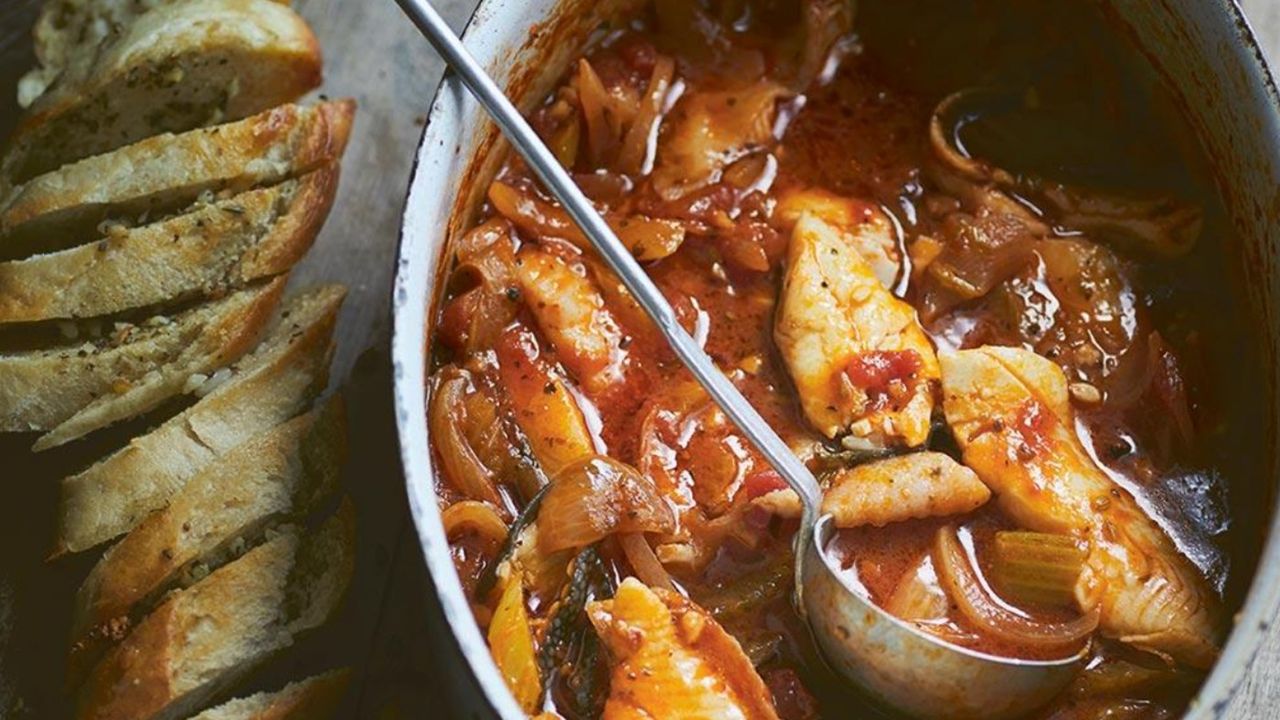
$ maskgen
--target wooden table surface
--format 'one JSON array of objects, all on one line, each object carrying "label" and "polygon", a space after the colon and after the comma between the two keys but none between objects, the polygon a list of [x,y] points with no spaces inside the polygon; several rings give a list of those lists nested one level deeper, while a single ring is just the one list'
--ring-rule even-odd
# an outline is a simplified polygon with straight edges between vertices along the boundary
[{"label": "wooden table surface", "polygon": [[[341,193],[325,231],[295,276],[297,281],[340,281],[352,288],[341,323],[341,345],[334,377],[347,378],[357,436],[350,483],[363,517],[359,586],[343,622],[343,657],[361,667],[359,690],[352,702],[360,718],[442,717],[428,689],[435,662],[424,639],[421,600],[428,593],[397,475],[394,431],[387,411],[389,298],[400,215],[414,151],[431,97],[443,69],[431,50],[417,35],[391,0],[295,0],[294,4],[316,29],[326,53],[326,95],[356,97],[361,109],[344,164]],[[1280,626],[1279,622],[1229,711],[1232,718],[1271,718],[1280,714]],[[0,0],[0,111],[0,136],[12,122],[12,110],[5,104],[12,94],[14,52],[12,38],[23,34],[30,15],[17,7],[35,4],[36,0]],[[1242,0],[1264,45],[1280,61],[1280,3],[1276,0]],[[459,30],[474,6],[474,0],[437,0],[437,5]],[[14,668],[10,652],[0,656],[0,717],[4,717],[5,672]],[[0,651],[6,648],[6,590],[0,581]]]}]

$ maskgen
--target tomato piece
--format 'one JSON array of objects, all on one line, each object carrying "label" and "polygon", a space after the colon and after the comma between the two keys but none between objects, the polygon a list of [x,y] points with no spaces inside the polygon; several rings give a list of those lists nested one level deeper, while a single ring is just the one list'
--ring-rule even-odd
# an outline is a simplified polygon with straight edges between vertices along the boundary
[{"label": "tomato piece", "polygon": [[788,485],[778,472],[772,469],[768,469],[751,474],[744,479],[743,490],[748,501],[752,500],[778,490],[786,489]]}]

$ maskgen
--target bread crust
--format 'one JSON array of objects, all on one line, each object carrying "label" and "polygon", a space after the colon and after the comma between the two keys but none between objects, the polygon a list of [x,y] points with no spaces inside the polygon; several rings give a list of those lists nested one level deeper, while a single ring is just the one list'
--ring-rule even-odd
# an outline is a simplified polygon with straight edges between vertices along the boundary
[{"label": "bread crust", "polygon": [[[188,2],[192,0],[46,0],[42,5],[32,33],[38,65],[20,79],[18,90],[18,104],[27,109],[73,66],[91,63],[106,42],[112,41],[131,27],[145,13],[157,7]],[[272,0],[288,6],[289,0]]]},{"label": "bread crust", "polygon": [[233,195],[149,225],[114,232],[98,242],[0,265],[0,324],[95,317],[216,295],[289,270],[311,246],[327,218],[336,194],[340,171],[336,161],[294,180]]},{"label": "bread crust", "polygon": [[354,510],[346,503],[318,531],[301,540],[298,533],[285,533],[256,548],[187,589],[176,592],[141,623],[95,667],[81,693],[78,720],[166,720],[187,715],[334,615],[350,582],[354,560]]},{"label": "bread crust", "polygon": [[77,593],[70,662],[72,684],[163,592],[189,584],[194,566],[215,570],[237,543],[251,542],[270,525],[304,518],[335,493],[347,453],[345,407],[340,396],[319,409],[287,421],[233,449],[195,475],[165,508],[154,513],[102,556]]},{"label": "bread crust", "polygon": [[266,0],[189,0],[154,8],[134,18],[120,34],[102,38],[97,46],[71,52],[56,82],[33,103],[11,137],[2,165],[4,178],[15,185],[69,163],[111,151],[156,134],[185,131],[215,123],[236,120],[282,103],[291,102],[320,84],[323,63],[318,41],[304,20],[287,6]]},{"label": "bread crust", "polygon": [[231,701],[202,713],[190,720],[328,720],[335,717],[341,701],[347,690],[351,673],[349,669],[340,669],[290,684],[275,693],[260,693],[250,697]]},{"label": "bread crust", "polygon": [[104,155],[92,157],[40,176],[13,190],[0,205],[0,257],[15,258],[63,247],[114,218],[134,218],[186,208],[206,193],[241,192],[301,175],[340,159],[348,140],[355,109],[354,100],[328,101],[313,106],[283,105],[241,121],[176,135],[159,135]]},{"label": "bread crust", "polygon": [[234,376],[191,407],[120,450],[61,483],[56,536],[52,556],[85,550],[129,531],[153,511],[163,507],[199,471],[246,440],[290,418],[307,406],[327,385],[333,330],[346,289],[339,286],[325,286],[296,297],[285,306],[279,323],[259,348],[239,363]]},{"label": "bread crust", "polygon": [[271,318],[285,285],[279,280],[263,286],[242,290],[215,301],[198,306],[170,318],[154,318],[137,325],[116,325],[113,331],[101,340],[0,356],[0,431],[50,431],[36,445],[41,449],[65,442],[112,423],[147,412],[173,396],[180,395],[194,373],[209,373],[238,359],[256,344]]}]

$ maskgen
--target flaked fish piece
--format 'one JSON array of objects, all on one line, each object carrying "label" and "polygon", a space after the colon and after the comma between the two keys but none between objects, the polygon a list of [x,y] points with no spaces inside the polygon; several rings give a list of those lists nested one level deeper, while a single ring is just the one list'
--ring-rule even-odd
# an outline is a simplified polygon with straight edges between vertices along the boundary
[{"label": "flaked fish piece", "polygon": [[796,222],[789,247],[787,267],[773,336],[798,392],[804,414],[811,424],[830,439],[848,433],[846,444],[862,448],[917,447],[927,439],[940,371],[933,346],[919,323],[915,310],[888,291],[856,248],[855,238],[818,216],[805,211]]},{"label": "flaked fish piece", "polygon": [[832,515],[837,527],[848,528],[870,525],[881,527],[888,524],[907,520],[963,514],[975,510],[990,499],[991,493],[974,472],[945,454],[934,452],[921,452],[879,460],[843,470],[836,474],[823,499],[822,513]]},{"label": "flaked fish piece", "polygon": [[886,289],[893,290],[901,273],[902,261],[896,229],[887,214],[875,204],[838,195],[819,188],[805,188],[785,191],[780,195],[773,216],[774,223],[785,230],[791,230],[803,214],[808,213],[836,228],[851,240],[856,250],[871,267],[876,277]]},{"label": "flaked fish piece", "polygon": [[1134,499],[1095,464],[1077,436],[1064,373],[1055,363],[1023,349],[987,347],[941,354],[946,416],[963,451],[964,460],[995,493],[1002,509],[1027,530],[1072,535],[1089,543],[1087,560],[1074,594],[1082,611],[1100,609],[1103,634],[1201,669],[1211,666],[1219,651],[1223,620],[1219,598],[1161,528],[1143,512]]},{"label": "flaked fish piece", "polygon": [[516,323],[504,333],[495,349],[498,362],[499,376],[511,404],[516,422],[527,437],[532,453],[548,477],[553,477],[566,466],[596,451],[595,443],[581,406],[570,384],[554,367],[551,360],[544,354],[534,334],[526,327]]},{"label": "flaked fish piece", "polygon": [[773,134],[777,102],[788,95],[788,90],[770,82],[761,81],[743,88],[719,91],[700,90],[687,93],[667,115],[657,149],[656,166],[652,176],[654,186],[664,199],[673,199],[718,180],[720,174],[728,165],[750,153],[769,147],[777,141]]},{"label": "flaked fish piece", "polygon": [[606,720],[652,720],[666,718],[733,720],[777,720],[768,690],[740,646],[707,612],[677,593],[649,588],[632,577],[622,582],[612,599],[589,604],[586,611],[610,656],[612,668],[610,691],[602,717]]},{"label": "flaked fish piece", "polygon": [[521,294],[537,321],[538,326],[555,347],[556,355],[590,395],[599,393],[621,380],[626,357],[624,333],[606,305],[604,297],[581,263],[573,264],[543,249],[530,245],[521,249],[516,260],[518,281]]}]

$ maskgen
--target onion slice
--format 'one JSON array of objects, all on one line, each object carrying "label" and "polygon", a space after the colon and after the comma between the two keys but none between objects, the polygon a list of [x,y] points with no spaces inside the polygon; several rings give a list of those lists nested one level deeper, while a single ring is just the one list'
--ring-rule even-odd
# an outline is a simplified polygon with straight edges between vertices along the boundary
[{"label": "onion slice", "polygon": [[592,166],[608,165],[613,158],[620,141],[619,132],[608,116],[613,104],[610,94],[590,63],[585,58],[579,60],[575,84],[587,131],[587,146]]},{"label": "onion slice", "polygon": [[476,534],[485,541],[486,548],[492,557],[504,545],[509,528],[493,506],[483,502],[472,500],[465,500],[453,504],[443,511],[442,518],[447,537],[451,540],[455,539],[460,532],[470,531]]},{"label": "onion slice", "polygon": [[638,112],[624,136],[616,164],[621,171],[632,175],[645,174],[651,169],[653,148],[658,134],[653,125],[660,120],[660,113],[675,74],[675,61],[667,56],[661,55],[656,59],[652,73]]},{"label": "onion slice", "polygon": [[461,492],[470,499],[486,502],[496,508],[505,509],[507,505],[498,490],[493,472],[483,464],[468,440],[462,427],[468,420],[465,399],[466,392],[473,389],[469,373],[450,365],[439,374],[430,400],[428,418],[429,428],[441,459],[446,478]]},{"label": "onion slice", "polygon": [[998,603],[983,586],[959,541],[954,527],[946,526],[939,529],[935,539],[934,558],[939,582],[963,615],[977,628],[1003,641],[1038,648],[1067,646],[1087,638],[1098,626],[1100,615],[1096,608],[1078,618],[1065,622],[1041,622],[1019,615]]},{"label": "onion slice", "polygon": [[659,560],[651,547],[641,533],[627,533],[619,536],[618,540],[623,552],[635,573],[636,577],[650,587],[660,588],[673,592],[680,592],[669,574]]},{"label": "onion slice", "polygon": [[538,517],[539,549],[547,554],[566,549],[585,547],[610,535],[647,532],[670,533],[675,529],[675,514],[661,497],[653,482],[634,468],[606,456],[597,455],[584,458],[565,467],[553,480],[550,488],[542,502]]}]

